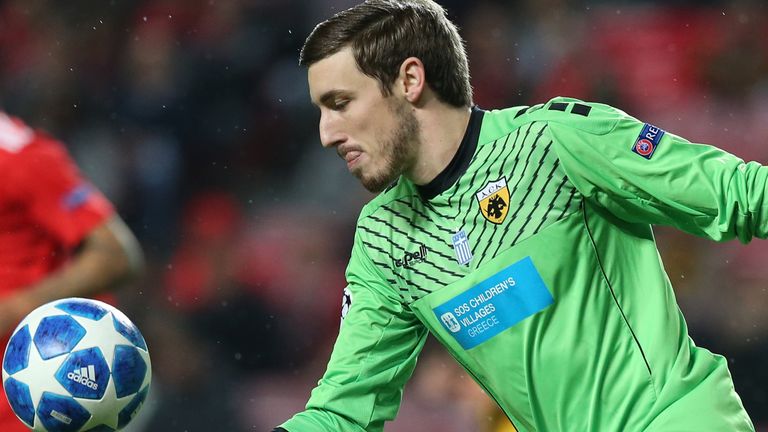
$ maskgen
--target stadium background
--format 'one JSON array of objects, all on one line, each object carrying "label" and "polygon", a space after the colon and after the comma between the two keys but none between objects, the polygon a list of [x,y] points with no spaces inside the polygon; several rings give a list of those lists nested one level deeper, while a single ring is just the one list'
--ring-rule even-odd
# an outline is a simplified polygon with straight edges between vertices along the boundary
[{"label": "stadium background", "polygon": [[[86,173],[116,204],[143,244],[149,266],[145,280],[121,293],[121,307],[140,325],[149,343],[155,372],[152,397],[131,431],[265,431],[304,405],[309,388],[323,370],[338,324],[343,274],[358,209],[370,198],[332,152],[322,152],[317,135],[317,114],[309,103],[305,73],[297,64],[297,52],[313,24],[355,1],[233,0],[83,1],[7,0],[0,2],[0,106],[64,140]],[[442,1],[467,40],[476,101],[483,109],[537,103],[562,94],[616,105],[633,115],[695,141],[716,144],[744,158],[768,163],[768,8],[764,1],[450,1]],[[768,431],[768,242],[715,244],[667,229],[657,229],[658,242],[695,342],[727,356],[739,392],[755,422]],[[481,392],[430,342],[407,389],[401,415],[388,431],[476,431],[488,429],[492,412]]]}]

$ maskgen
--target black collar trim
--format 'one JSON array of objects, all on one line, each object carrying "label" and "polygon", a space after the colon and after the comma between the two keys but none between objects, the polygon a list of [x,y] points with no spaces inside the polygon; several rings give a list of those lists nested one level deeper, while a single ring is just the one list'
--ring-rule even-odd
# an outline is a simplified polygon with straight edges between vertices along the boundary
[{"label": "black collar trim", "polygon": [[479,138],[482,121],[485,111],[473,105],[469,122],[463,138],[457,151],[453,158],[446,168],[431,181],[424,185],[416,185],[416,189],[423,200],[428,201],[450,188],[466,171],[475,153]]}]

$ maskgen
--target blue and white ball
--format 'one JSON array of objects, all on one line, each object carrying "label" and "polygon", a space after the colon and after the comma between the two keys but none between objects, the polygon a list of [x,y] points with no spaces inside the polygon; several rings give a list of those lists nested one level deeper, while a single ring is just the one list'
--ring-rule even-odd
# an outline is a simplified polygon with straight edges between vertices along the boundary
[{"label": "blue and white ball", "polygon": [[147,396],[151,379],[151,365],[146,342],[136,326],[119,310],[103,302],[79,298],[67,298],[46,304],[36,309],[21,321],[10,339],[3,358],[2,373],[3,386],[10,405],[20,420],[35,431],[62,432],[111,432],[125,427],[138,412]]}]

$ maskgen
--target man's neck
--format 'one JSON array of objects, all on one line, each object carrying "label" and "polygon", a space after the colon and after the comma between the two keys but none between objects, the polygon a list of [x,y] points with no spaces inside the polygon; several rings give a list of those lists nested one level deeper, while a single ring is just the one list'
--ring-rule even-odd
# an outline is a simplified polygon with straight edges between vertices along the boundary
[{"label": "man's neck", "polygon": [[437,177],[449,164],[458,150],[467,129],[471,114],[471,110],[468,106],[459,108],[447,105],[437,101],[433,101],[431,106],[418,110],[417,115],[421,129],[421,142],[414,165],[406,175],[415,185],[425,185]]}]

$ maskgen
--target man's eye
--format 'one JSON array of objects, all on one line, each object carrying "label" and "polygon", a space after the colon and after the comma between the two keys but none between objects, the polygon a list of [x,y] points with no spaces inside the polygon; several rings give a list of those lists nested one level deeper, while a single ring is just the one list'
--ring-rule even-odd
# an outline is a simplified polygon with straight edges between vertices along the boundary
[{"label": "man's eye", "polygon": [[337,100],[339,101],[335,101],[333,107],[331,107],[335,110],[343,110],[348,105],[349,101],[350,100]]}]

